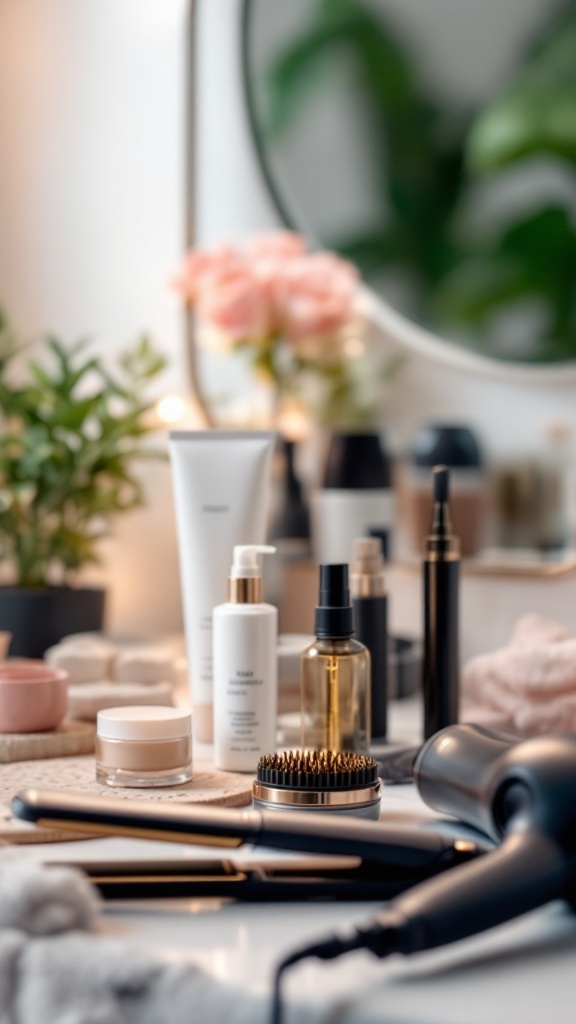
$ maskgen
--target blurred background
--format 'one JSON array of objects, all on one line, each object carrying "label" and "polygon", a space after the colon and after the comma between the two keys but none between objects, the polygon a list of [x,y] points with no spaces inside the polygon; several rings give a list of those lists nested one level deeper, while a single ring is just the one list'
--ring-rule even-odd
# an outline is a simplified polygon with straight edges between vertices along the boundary
[{"label": "blurred background", "polygon": [[[472,556],[487,545],[532,565],[537,557],[569,560],[576,526],[574,473],[576,416],[576,7],[572,0],[401,0],[196,0],[122,0],[0,0],[0,303],[21,335],[35,340],[49,330],[69,340],[86,335],[110,358],[145,330],[169,361],[156,394],[192,398],[186,317],[169,283],[191,244],[213,245],[288,225],[306,235],[313,246],[333,248],[356,263],[362,274],[373,311],[370,344],[403,364],[387,384],[377,430],[395,468],[398,508],[409,508],[415,533],[397,537],[396,557],[415,559],[423,520],[419,496],[441,427],[463,431],[451,456],[460,475]],[[150,464],[140,471],[148,504],[123,519],[103,547],[103,565],[89,574],[111,585],[109,628],[116,633],[157,634],[181,630],[175,527],[168,464]],[[200,386],[209,408],[229,407],[246,426],[259,388],[242,360],[199,351]],[[320,478],[326,439],[314,437],[299,457],[305,486]]]},{"label": "blurred background", "polygon": [[454,342],[500,358],[544,362],[573,358],[576,353],[575,235],[576,153],[574,83],[576,60],[576,9],[571,0],[510,0],[504,5],[491,0],[479,5],[469,0],[301,0],[287,5],[248,0],[245,30],[247,79],[255,132],[264,170],[285,216],[320,244],[333,247],[356,262],[368,284],[396,308]]}]

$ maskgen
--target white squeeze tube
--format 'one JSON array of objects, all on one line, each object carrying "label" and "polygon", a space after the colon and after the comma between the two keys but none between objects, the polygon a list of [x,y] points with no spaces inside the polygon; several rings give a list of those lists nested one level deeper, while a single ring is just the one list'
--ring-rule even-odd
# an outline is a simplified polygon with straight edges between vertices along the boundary
[{"label": "white squeeze tube", "polygon": [[211,742],[213,735],[212,614],[214,607],[226,601],[227,578],[235,544],[264,544],[268,522],[271,464],[275,433],[267,431],[174,431],[170,432],[169,445],[172,468],[190,693],[193,707],[193,729],[196,740]]}]

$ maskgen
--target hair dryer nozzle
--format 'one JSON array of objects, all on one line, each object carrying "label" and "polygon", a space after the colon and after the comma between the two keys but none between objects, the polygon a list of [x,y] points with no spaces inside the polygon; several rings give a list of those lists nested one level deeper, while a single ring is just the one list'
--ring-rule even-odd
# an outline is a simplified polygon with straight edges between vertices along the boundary
[{"label": "hair dryer nozzle", "polygon": [[416,760],[413,771],[414,779],[422,799],[434,809],[454,816],[472,825],[495,839],[501,838],[492,815],[491,799],[494,777],[499,771],[499,757],[521,741],[514,737],[472,725],[462,724],[448,727],[433,735],[422,747]]},{"label": "hair dryer nozzle", "polygon": [[472,725],[449,726],[431,737],[421,749],[414,767],[414,778],[422,799],[435,809],[457,817],[499,841],[522,815],[529,827],[536,827],[550,836],[557,835],[563,843],[572,843],[576,854],[576,735],[561,734],[540,736],[525,740]]}]

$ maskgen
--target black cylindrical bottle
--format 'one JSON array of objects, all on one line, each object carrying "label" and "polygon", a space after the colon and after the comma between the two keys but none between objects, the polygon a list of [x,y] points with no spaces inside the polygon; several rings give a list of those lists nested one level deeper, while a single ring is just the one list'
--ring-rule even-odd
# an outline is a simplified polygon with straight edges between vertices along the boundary
[{"label": "black cylindrical bottle", "polygon": [[458,721],[459,707],[459,566],[460,562],[459,541],[452,533],[448,504],[449,470],[439,465],[433,470],[434,490],[434,510],[431,534],[427,538],[423,570],[424,604],[424,656],[423,679],[424,715],[424,739],[428,738],[441,729]]},{"label": "black cylindrical bottle", "polygon": [[378,537],[359,538],[354,541],[351,580],[356,638],[369,649],[371,660],[371,709],[372,737],[374,741],[385,741],[387,729],[388,669],[387,597],[386,593],[381,541]]}]

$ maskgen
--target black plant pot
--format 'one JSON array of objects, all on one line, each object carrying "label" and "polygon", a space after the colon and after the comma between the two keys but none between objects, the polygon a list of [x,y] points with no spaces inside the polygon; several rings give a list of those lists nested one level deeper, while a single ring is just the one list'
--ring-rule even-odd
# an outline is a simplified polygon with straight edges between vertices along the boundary
[{"label": "black plant pot", "polygon": [[99,588],[82,588],[60,587],[33,588],[2,586],[0,590],[0,630],[10,632],[12,636],[9,652],[10,656],[40,658],[49,647],[59,642],[64,636],[72,633],[102,630],[104,621],[105,591]]}]

